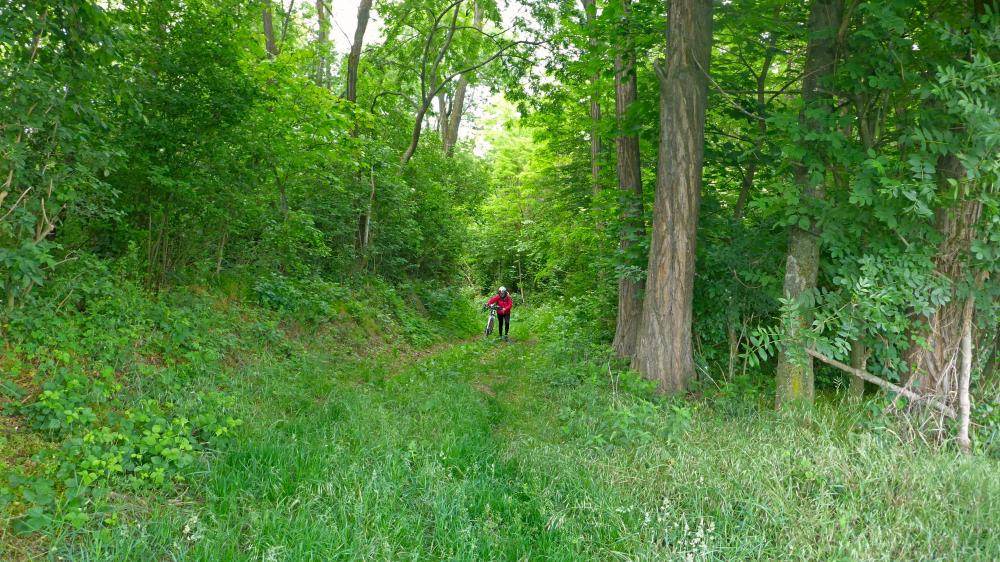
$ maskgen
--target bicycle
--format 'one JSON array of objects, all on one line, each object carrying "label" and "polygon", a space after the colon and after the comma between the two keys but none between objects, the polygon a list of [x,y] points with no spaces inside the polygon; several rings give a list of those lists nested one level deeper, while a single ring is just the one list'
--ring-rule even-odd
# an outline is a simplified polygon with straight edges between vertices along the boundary
[{"label": "bicycle", "polygon": [[489,309],[490,313],[487,322],[485,330],[485,337],[489,337],[492,333],[494,326],[496,322],[496,312],[498,309],[498,304],[494,304],[484,307]]}]

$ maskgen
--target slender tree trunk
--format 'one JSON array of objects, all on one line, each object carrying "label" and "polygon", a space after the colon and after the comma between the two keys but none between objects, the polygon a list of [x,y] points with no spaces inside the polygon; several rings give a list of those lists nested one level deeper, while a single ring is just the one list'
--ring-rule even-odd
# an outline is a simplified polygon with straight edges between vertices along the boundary
[{"label": "slender tree trunk", "polygon": [[[591,169],[592,193],[596,195],[601,190],[600,175],[600,163],[601,141],[599,133],[599,125],[601,117],[601,110],[599,98],[598,85],[600,81],[600,71],[595,71],[591,78],[590,114],[591,122],[590,138],[591,144]],[[581,0],[588,26],[593,26],[597,17],[595,0]],[[590,55],[595,58],[599,56],[598,49],[598,39],[595,31],[589,30]]]},{"label": "slender tree trunk", "polygon": [[[421,62],[421,102],[414,117],[415,121],[410,142],[403,155],[400,162],[400,166],[406,166],[417,150],[423,126],[423,122],[438,92],[445,84],[450,77],[443,80],[439,73],[440,65],[451,45],[457,27],[461,4],[461,0],[453,5],[451,18],[442,47],[438,51],[429,70],[425,65],[427,60]],[[436,24],[427,37],[427,47],[438,29]],[[425,80],[429,80],[429,87],[426,86]]]},{"label": "slender tree trunk", "polygon": [[[791,226],[784,282],[784,297],[796,302],[796,307],[785,320],[787,344],[779,352],[776,380],[776,403],[778,407],[792,400],[813,401],[814,392],[813,358],[803,352],[802,332],[808,328],[812,320],[807,297],[816,287],[820,256],[820,248],[814,222],[805,227]],[[821,82],[833,73],[836,60],[836,37],[843,15],[843,0],[813,0],[808,26],[809,34],[804,72],[802,97],[807,107],[800,115],[800,120],[806,128],[820,132],[824,126],[823,120],[808,118],[806,113],[815,108],[830,110],[829,95],[820,89]],[[796,181],[802,190],[802,202],[809,208],[824,197],[824,179],[813,179],[818,173],[799,163],[795,170]]]},{"label": "slender tree trunk", "polygon": [[659,69],[661,95],[660,104],[660,135],[652,243],[648,265],[647,286],[634,366],[642,375],[657,382],[659,390],[667,392],[683,391],[695,375],[692,345],[692,308],[697,226],[704,157],[704,129],[708,75],[712,38],[712,0],[676,0],[670,4],[666,70]]},{"label": "slender tree trunk", "polygon": [[458,78],[455,91],[449,112],[443,116],[444,121],[443,134],[442,138],[443,142],[443,148],[445,155],[449,157],[454,154],[454,147],[457,142],[458,132],[461,124],[462,114],[464,110],[464,102],[467,89],[469,84],[465,74]]},{"label": "slender tree trunk", "polygon": [[321,87],[327,87],[329,84],[329,76],[328,72],[329,64],[329,16],[325,4],[325,0],[316,0],[315,5],[317,12],[318,23],[317,38],[317,45],[318,55],[316,75],[316,84]]},{"label": "slender tree trunk", "polygon": [[973,358],[973,320],[975,304],[975,298],[974,294],[966,299],[962,317],[961,354],[961,366],[959,377],[958,399],[959,403],[959,431],[957,441],[962,452],[968,455],[971,451],[971,442],[969,434],[971,404],[970,395],[970,387]]},{"label": "slender tree trunk", "polygon": [[[764,112],[766,104],[766,91],[767,79],[771,71],[777,38],[777,34],[771,33],[761,70],[756,76],[757,124],[758,134],[753,143],[751,158],[744,171],[739,194],[734,210],[733,219],[738,226],[741,222],[750,196],[761,157],[760,153],[764,143],[767,130],[766,116]],[[729,285],[729,305],[727,313],[727,331],[730,356],[728,374],[731,379],[734,375],[735,358],[738,354],[738,349],[742,334],[737,334],[737,327],[742,327],[742,312],[736,300],[736,296],[739,291],[739,279],[734,274]],[[773,16],[776,21],[780,16],[780,5],[773,10]]]},{"label": "slender tree trunk", "polygon": [[[748,164],[743,176],[740,192],[734,212],[734,217],[737,222],[742,219],[752,188],[756,172],[759,164],[760,154],[767,131],[766,115],[760,114],[757,119],[758,135],[753,144],[752,158]],[[766,101],[766,86],[773,62],[774,50],[778,34],[772,33],[768,41],[768,45],[761,71],[756,77],[756,96],[758,112],[763,112]],[[781,9],[774,9],[775,20],[779,17]]]},{"label": "slender tree trunk", "polygon": [[356,102],[357,98],[357,82],[358,70],[365,32],[370,16],[370,12],[373,0],[361,0],[359,6],[357,16],[357,24],[352,45],[348,59],[348,69],[346,95],[346,99],[352,102]]},{"label": "slender tree trunk", "polygon": [[450,111],[448,101],[444,92],[442,91],[437,95],[438,103],[438,129],[442,139],[442,143],[446,142],[448,135],[448,130]]},{"label": "slender tree trunk", "polygon": [[423,126],[423,122],[429,106],[425,103],[419,107],[415,117],[413,130],[411,134],[410,142],[401,159],[400,165],[404,166],[408,163],[415,153],[418,145]]},{"label": "slender tree trunk", "polygon": [[[455,92],[449,112],[446,130],[447,134],[443,138],[443,146],[445,154],[450,157],[454,152],[454,147],[457,142],[458,134],[464,110],[464,102],[469,83],[467,76],[463,74],[457,81]],[[483,10],[481,2],[475,2],[474,11],[473,28],[482,30]]]},{"label": "slender tree trunk", "polygon": [[278,56],[278,50],[273,27],[273,19],[272,4],[270,0],[265,0],[263,10],[262,17],[263,29],[265,37],[265,45],[268,58],[272,59]]},{"label": "slender tree trunk", "polygon": [[[635,68],[635,57],[630,25],[625,34],[621,51],[615,58],[616,119],[619,131],[616,141],[617,167],[619,182],[622,222],[622,231],[620,235],[620,250],[624,256],[636,241],[644,237],[640,151],[638,134],[624,134],[628,110],[637,99],[637,80]],[[621,357],[632,358],[635,353],[636,340],[642,315],[642,295],[645,281],[623,278],[618,281],[618,313],[613,346]],[[629,17],[631,0],[621,0],[625,18]]]},{"label": "slender tree trunk", "polygon": [[223,261],[225,248],[228,238],[229,233],[228,228],[224,229],[224,230],[218,246],[216,260],[216,264],[214,273],[217,278],[220,275]]},{"label": "slender tree trunk", "polygon": [[374,165],[370,172],[370,188],[369,199],[362,232],[362,242],[363,248],[367,246],[370,240],[371,220],[375,197],[375,188]]},{"label": "slender tree trunk", "polygon": [[[357,103],[357,83],[358,71],[365,33],[370,17],[370,12],[373,0],[361,0],[358,7],[356,28],[348,59],[347,83],[345,99],[353,103]],[[370,224],[373,207],[375,188],[374,173],[372,170],[371,179],[371,191],[367,206],[364,211],[360,213],[358,221],[358,234],[357,245],[358,249],[363,250],[368,246],[370,239]],[[359,137],[360,131],[356,125],[351,132],[352,137]],[[361,175],[359,169],[358,178],[360,183]]]},{"label": "slender tree trunk", "polygon": [[[857,340],[851,341],[850,362],[850,366],[861,371],[867,371],[868,350],[864,344]],[[850,376],[849,380],[848,397],[854,401],[859,401],[863,398],[865,390],[865,380],[856,376]]]}]

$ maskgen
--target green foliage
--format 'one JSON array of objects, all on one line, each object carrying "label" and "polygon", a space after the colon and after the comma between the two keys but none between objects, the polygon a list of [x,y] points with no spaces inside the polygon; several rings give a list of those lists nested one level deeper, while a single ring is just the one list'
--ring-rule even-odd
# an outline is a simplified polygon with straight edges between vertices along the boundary
[{"label": "green foliage", "polygon": [[[937,311],[975,295],[977,345],[988,347],[1000,321],[1000,159],[999,16],[903,0],[853,3],[838,36],[838,61],[819,104],[800,100],[808,4],[758,0],[717,3],[693,309],[699,378],[692,399],[665,399],[610,351],[619,279],[643,280],[651,241],[621,211],[641,203],[643,225],[651,224],[659,142],[659,86],[653,63],[663,56],[667,3],[598,1],[588,15],[577,1],[529,2],[513,21],[498,1],[400,0],[375,4],[382,33],[364,42],[357,101],[343,100],[347,64],[328,40],[315,41],[314,8],[248,0],[8,0],[0,6],[0,461],[0,510],[17,530],[59,536],[50,555],[71,558],[498,558],[783,559],[796,555],[811,559],[996,558],[990,498],[996,496],[997,414],[987,358],[978,358],[973,376],[976,457],[957,462],[938,452],[897,447],[886,399],[773,414],[769,370],[780,349],[799,361],[803,344],[843,359],[857,342],[873,352],[867,369],[891,381],[906,375],[905,350],[926,340],[924,325]],[[515,294],[514,346],[474,341],[430,354],[414,352],[479,334],[482,294],[502,284]],[[782,297],[787,231],[810,230],[823,248],[818,285],[796,300]],[[639,98],[620,122],[614,115],[614,61],[626,44],[636,49]],[[617,190],[615,139],[626,134],[640,138],[642,201]],[[464,128],[474,133],[446,151],[444,131],[460,73],[470,86]],[[277,52],[264,50],[261,15],[271,14]],[[183,491],[205,504],[167,507],[162,499]],[[947,219],[958,216],[968,236],[952,245]],[[819,370],[819,387],[837,388],[843,377]],[[790,342],[792,318],[812,319]],[[589,102],[599,103],[603,117],[592,123]],[[592,178],[590,147],[601,140]]]},{"label": "green foliage", "polygon": [[[407,558],[490,557],[601,560],[616,556],[640,559],[859,559],[932,558],[993,559],[1000,548],[992,532],[998,472],[995,461],[900,445],[884,425],[892,419],[868,414],[865,409],[822,403],[810,412],[774,412],[769,399],[734,407],[737,398],[666,402],[628,390],[624,373],[615,394],[616,366],[610,373],[604,358],[567,354],[559,318],[573,318],[573,311],[550,305],[536,312],[521,308],[508,346],[474,340],[413,359],[408,353],[361,357],[345,354],[334,339],[320,339],[291,361],[272,357],[232,374],[237,416],[246,420],[238,437],[213,457],[209,477],[189,480],[189,495],[203,502],[167,502],[148,495],[94,500],[102,509],[80,528],[58,537],[45,551],[68,559],[187,558],[237,559],[280,552],[290,557],[398,559]],[[582,375],[572,386],[550,369],[558,364]],[[43,483],[30,493],[43,502],[56,491]],[[844,522],[865,521],[863,531]]]}]

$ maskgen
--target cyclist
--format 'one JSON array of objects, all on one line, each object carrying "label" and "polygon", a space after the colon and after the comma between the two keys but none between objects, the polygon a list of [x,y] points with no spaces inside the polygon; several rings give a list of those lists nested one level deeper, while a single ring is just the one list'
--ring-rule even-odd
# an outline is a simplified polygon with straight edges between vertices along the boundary
[{"label": "cyclist", "polygon": [[501,286],[498,290],[498,293],[487,302],[486,306],[497,304],[497,315],[499,326],[498,336],[504,341],[508,341],[510,314],[512,307],[512,298],[505,287]]}]

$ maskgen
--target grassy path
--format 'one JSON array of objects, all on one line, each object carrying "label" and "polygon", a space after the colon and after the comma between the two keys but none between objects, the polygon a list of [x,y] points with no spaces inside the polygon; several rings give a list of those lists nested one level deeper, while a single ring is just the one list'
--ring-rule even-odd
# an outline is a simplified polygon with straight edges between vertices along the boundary
[{"label": "grassy path", "polygon": [[516,409],[517,395],[525,390],[515,375],[528,346],[474,340],[447,347],[420,358],[397,357],[395,369],[380,361],[359,362],[343,357],[316,355],[277,365],[270,371],[247,373],[238,394],[253,398],[244,404],[244,434],[209,464],[207,479],[174,505],[145,507],[139,500],[120,526],[102,531],[65,553],[75,559],[320,560],[343,559],[394,560],[463,559],[518,559],[551,549],[554,538],[531,490],[526,489],[517,463],[508,457],[505,431]]},{"label": "grassy path", "polygon": [[733,560],[816,559],[837,560],[959,559],[988,560],[1000,557],[995,531],[999,485],[995,463],[908,451],[874,443],[868,436],[839,431],[845,420],[820,417],[810,422],[735,408],[710,411],[688,403],[658,405],[579,381],[581,365],[566,353],[533,344],[517,325],[510,345],[471,340],[424,355],[365,361],[328,353],[310,353],[248,371],[234,383],[246,423],[241,437],[211,461],[206,473],[180,500],[170,503],[130,498],[119,522],[84,537],[69,537],[51,556],[79,560]]}]

